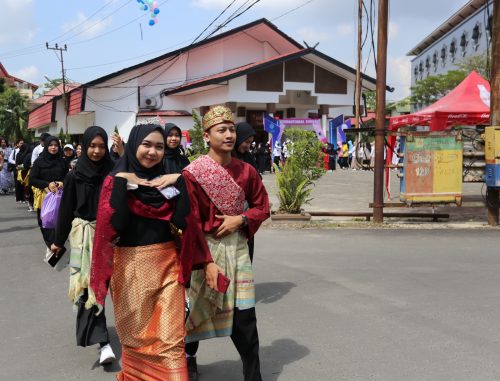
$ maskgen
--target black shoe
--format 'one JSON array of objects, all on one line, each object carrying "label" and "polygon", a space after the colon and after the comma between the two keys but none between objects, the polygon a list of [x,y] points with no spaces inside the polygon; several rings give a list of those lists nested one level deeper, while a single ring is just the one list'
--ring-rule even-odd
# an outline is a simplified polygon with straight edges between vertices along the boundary
[{"label": "black shoe", "polygon": [[197,366],[196,357],[187,357],[188,376],[189,380],[190,381],[197,381],[198,379],[198,373]]}]

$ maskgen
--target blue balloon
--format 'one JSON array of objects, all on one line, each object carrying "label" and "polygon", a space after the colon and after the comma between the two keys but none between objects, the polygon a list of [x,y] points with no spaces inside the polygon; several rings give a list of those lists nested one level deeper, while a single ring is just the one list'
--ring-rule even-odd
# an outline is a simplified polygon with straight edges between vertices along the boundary
[{"label": "blue balloon", "polygon": [[159,8],[155,8],[153,12],[155,15],[159,14],[160,12]]},{"label": "blue balloon", "polygon": [[149,25],[152,26],[156,25],[155,24],[155,21],[152,19],[149,20]]}]

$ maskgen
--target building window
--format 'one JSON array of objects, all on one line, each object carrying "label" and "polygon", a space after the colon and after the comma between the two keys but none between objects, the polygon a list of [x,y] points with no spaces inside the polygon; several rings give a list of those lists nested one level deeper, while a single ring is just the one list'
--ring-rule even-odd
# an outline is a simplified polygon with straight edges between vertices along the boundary
[{"label": "building window", "polygon": [[462,56],[465,56],[466,54],[468,42],[467,37],[467,32],[464,31],[460,39],[460,45]]},{"label": "building window", "polygon": [[480,42],[480,37],[482,36],[481,27],[479,23],[477,23],[473,29],[472,33],[471,38],[473,42],[473,46],[475,50],[477,50],[479,46]]},{"label": "building window", "polygon": [[428,56],[425,61],[425,67],[427,72],[430,72],[431,62],[430,57]]},{"label": "building window", "polygon": [[457,48],[456,45],[456,41],[454,38],[450,44],[450,50],[449,48],[450,56],[450,61],[453,62],[455,61],[456,56],[456,52]]},{"label": "building window", "polygon": [[414,68],[414,74],[415,80],[417,80],[418,72],[418,68],[416,65]]},{"label": "building window", "polygon": [[446,63],[446,58],[447,48],[444,44],[441,50],[440,56],[441,62],[443,67],[445,67]]},{"label": "building window", "polygon": [[421,60],[419,64],[419,69],[420,79],[424,78],[423,77],[423,63]]},{"label": "building window", "polygon": [[436,50],[433,54],[432,59],[433,68],[434,72],[436,72],[438,67],[438,53]]}]

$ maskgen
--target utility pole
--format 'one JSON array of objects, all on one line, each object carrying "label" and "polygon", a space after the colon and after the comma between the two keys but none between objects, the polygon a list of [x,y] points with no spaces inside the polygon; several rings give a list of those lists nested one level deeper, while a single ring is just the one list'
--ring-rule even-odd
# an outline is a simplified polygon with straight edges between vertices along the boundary
[{"label": "utility pole", "polygon": [[385,123],[386,79],[387,52],[388,30],[388,0],[379,0],[378,5],[378,24],[377,47],[376,90],[376,116],[375,139],[375,153],[374,186],[373,219],[374,223],[383,223],[384,169],[384,153]]},{"label": "utility pole", "polygon": [[65,113],[65,129],[64,127],[65,134],[68,134],[68,115],[69,103],[67,100],[66,86],[66,82],[64,66],[63,52],[67,51],[67,47],[65,43],[64,47],[59,47],[57,43],[52,47],[49,46],[48,42],[46,42],[46,48],[49,50],[59,51],[60,55],[61,69],[62,73],[63,95],[63,101]]},{"label": "utility pole", "polygon": [[[361,127],[360,124],[360,114],[361,92],[361,71],[362,49],[362,20],[363,4],[363,0],[358,0],[358,31],[357,54],[357,61],[356,82],[355,105],[355,119],[357,128]],[[358,155],[361,135],[359,132],[357,135],[356,144],[351,167],[356,169],[359,168],[358,160]]]},{"label": "utility pole", "polygon": [[[490,83],[491,91],[491,126],[500,126],[500,0],[493,0],[493,7],[492,34],[491,49],[491,79]],[[488,224],[492,226],[498,225],[499,221],[499,191],[492,188],[488,188],[487,196],[488,216]]]}]

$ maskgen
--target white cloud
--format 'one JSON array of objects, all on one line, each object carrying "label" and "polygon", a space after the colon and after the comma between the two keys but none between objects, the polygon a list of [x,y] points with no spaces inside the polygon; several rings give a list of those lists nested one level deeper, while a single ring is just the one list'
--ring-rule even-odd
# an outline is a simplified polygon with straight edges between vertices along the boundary
[{"label": "white cloud", "polygon": [[12,45],[28,43],[33,39],[36,29],[34,19],[33,0],[26,0],[22,1],[16,0],[2,0],[2,4],[0,14],[0,45]]},{"label": "white cloud", "polygon": [[195,0],[191,3],[196,7],[202,8],[206,9],[217,8],[223,7],[228,5],[226,0]]},{"label": "white cloud", "polygon": [[299,40],[302,40],[306,42],[310,45],[314,45],[318,42],[322,42],[328,40],[329,36],[329,34],[324,32],[318,31],[311,27],[301,27],[297,32],[297,36]]},{"label": "white cloud", "polygon": [[387,84],[395,88],[395,92],[389,95],[388,94],[388,98],[398,100],[410,95],[411,75],[411,57],[404,56],[394,57],[389,55],[387,62]]},{"label": "white cloud", "polygon": [[389,40],[393,40],[397,38],[398,38],[400,29],[398,24],[394,22],[390,21],[389,20],[388,32],[388,36]]},{"label": "white cloud", "polygon": [[33,65],[19,69],[13,73],[13,75],[19,78],[33,83],[34,82],[39,79],[38,76],[39,76],[39,72],[38,68],[34,65]]},{"label": "white cloud", "polygon": [[354,27],[353,24],[347,23],[342,23],[344,24],[339,24],[336,28],[337,34],[341,36],[345,36],[352,35],[354,31]]},{"label": "white cloud", "polygon": [[83,12],[78,12],[76,19],[64,23],[62,28],[65,33],[71,30],[70,35],[73,33],[77,33],[81,36],[85,38],[90,38],[95,36],[101,33],[105,29],[112,24],[112,18],[110,17],[104,19],[92,20],[88,19]]}]

